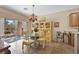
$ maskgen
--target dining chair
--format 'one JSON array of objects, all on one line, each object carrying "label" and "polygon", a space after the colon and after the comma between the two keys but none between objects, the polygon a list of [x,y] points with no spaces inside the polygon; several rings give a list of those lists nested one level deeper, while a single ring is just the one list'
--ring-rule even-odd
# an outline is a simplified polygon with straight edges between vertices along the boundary
[{"label": "dining chair", "polygon": [[24,54],[24,45],[26,45],[28,54],[30,52],[31,44],[35,41],[29,38],[26,38],[26,39],[22,41],[22,50]]}]

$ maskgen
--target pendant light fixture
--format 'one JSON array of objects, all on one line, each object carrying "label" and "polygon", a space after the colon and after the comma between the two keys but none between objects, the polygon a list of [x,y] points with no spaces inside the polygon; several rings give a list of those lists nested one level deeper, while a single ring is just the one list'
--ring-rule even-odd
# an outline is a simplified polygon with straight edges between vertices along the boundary
[{"label": "pendant light fixture", "polygon": [[33,11],[32,15],[29,16],[29,20],[33,22],[37,21],[37,16],[35,16],[35,10],[34,9],[35,5],[32,5],[33,9]]}]

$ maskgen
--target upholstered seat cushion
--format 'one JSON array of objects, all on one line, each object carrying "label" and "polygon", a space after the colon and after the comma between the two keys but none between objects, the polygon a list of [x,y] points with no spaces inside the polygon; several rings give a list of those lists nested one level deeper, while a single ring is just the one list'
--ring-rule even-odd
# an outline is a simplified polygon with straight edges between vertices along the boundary
[{"label": "upholstered seat cushion", "polygon": [[28,40],[23,40],[23,45],[28,45],[34,42],[35,41],[30,39]]}]

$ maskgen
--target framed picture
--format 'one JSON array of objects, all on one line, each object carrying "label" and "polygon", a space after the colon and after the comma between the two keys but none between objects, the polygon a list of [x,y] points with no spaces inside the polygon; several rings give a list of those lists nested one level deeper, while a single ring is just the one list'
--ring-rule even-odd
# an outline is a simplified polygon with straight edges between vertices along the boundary
[{"label": "framed picture", "polygon": [[36,28],[39,28],[39,23],[34,24],[36,25]]},{"label": "framed picture", "polygon": [[44,28],[44,23],[40,23],[40,28]]},{"label": "framed picture", "polygon": [[59,22],[55,22],[54,25],[54,27],[59,27]]},{"label": "framed picture", "polygon": [[45,25],[46,28],[50,28],[50,23],[48,22],[46,22]]}]

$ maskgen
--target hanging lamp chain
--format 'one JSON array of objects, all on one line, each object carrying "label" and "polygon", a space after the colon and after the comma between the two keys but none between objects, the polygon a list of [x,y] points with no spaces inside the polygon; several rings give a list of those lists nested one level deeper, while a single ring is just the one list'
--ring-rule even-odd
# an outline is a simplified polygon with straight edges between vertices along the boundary
[{"label": "hanging lamp chain", "polygon": [[35,5],[31,5],[33,6],[33,17],[35,14],[34,13],[34,9]]}]

